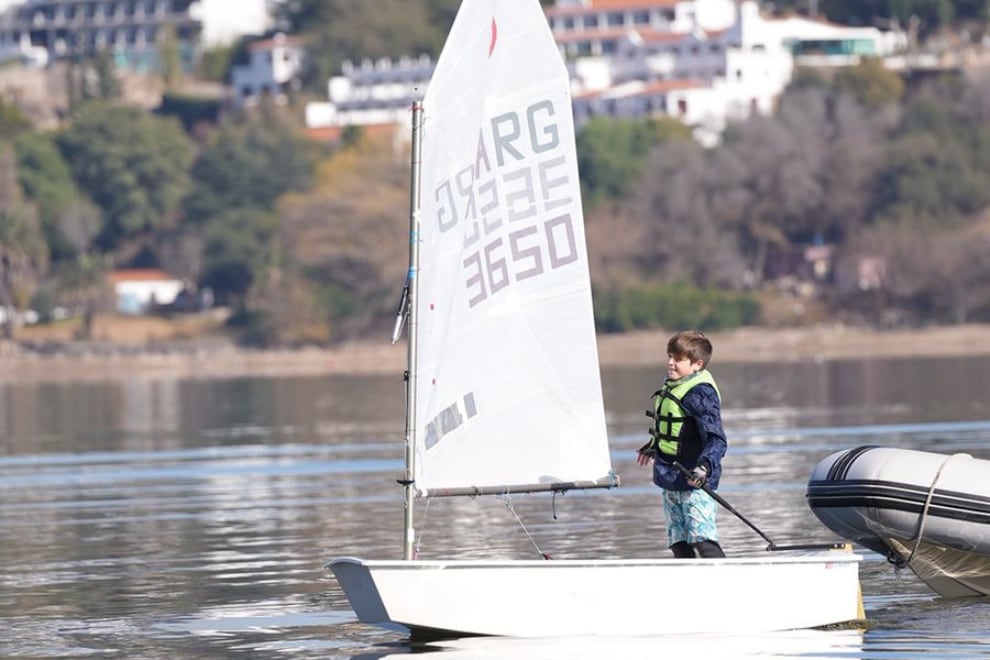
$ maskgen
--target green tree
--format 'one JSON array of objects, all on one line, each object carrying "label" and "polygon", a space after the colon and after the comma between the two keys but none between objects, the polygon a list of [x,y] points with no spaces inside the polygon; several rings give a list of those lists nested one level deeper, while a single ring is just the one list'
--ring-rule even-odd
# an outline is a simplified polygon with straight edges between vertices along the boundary
[{"label": "green tree", "polygon": [[88,98],[106,100],[120,99],[122,95],[122,87],[112,53],[109,49],[104,48],[93,56],[90,66],[94,74],[94,84],[89,85],[85,96]]},{"label": "green tree", "polygon": [[192,168],[193,188],[185,204],[187,219],[193,223],[203,225],[231,209],[256,209],[271,211],[279,197],[289,191],[300,191],[307,188],[312,180],[315,160],[312,146],[294,126],[276,118],[252,117],[241,123],[228,122],[223,125],[212,143],[203,149]]},{"label": "green tree", "polygon": [[10,140],[15,138],[30,131],[32,127],[31,122],[24,114],[16,104],[9,102],[5,97],[0,97],[0,139],[5,140]]},{"label": "green tree", "polygon": [[26,306],[47,264],[47,249],[35,208],[26,202],[17,179],[17,164],[13,149],[8,143],[0,147],[0,304],[4,309],[3,334],[9,340],[13,335],[14,315]]},{"label": "green tree", "polygon": [[942,76],[926,83],[904,104],[898,133],[888,142],[882,170],[874,185],[874,220],[885,219],[917,228],[924,227],[946,229],[967,224],[972,216],[983,211],[990,202],[990,193],[985,182],[990,173],[990,133],[986,128],[986,120],[990,113],[990,101],[986,97],[986,82],[953,76]]},{"label": "green tree", "polygon": [[689,138],[690,130],[680,122],[672,119],[622,120],[594,116],[577,135],[578,161],[585,199],[592,204],[608,199],[615,200],[622,199],[641,176],[651,149],[658,144],[673,138]]},{"label": "green tree", "polygon": [[216,82],[227,82],[234,52],[234,46],[221,46],[209,49],[202,53],[198,66],[198,76],[203,79]]},{"label": "green tree", "polygon": [[259,209],[235,208],[226,211],[213,218],[206,231],[203,259],[203,271],[200,276],[200,285],[213,288],[219,303],[237,306],[242,304],[247,293],[269,267],[277,262],[277,242],[278,222],[272,213]]},{"label": "green tree", "polygon": [[880,108],[884,106],[898,103],[904,95],[905,89],[904,81],[899,74],[887,68],[881,60],[873,58],[867,58],[856,66],[842,69],[836,74],[835,87],[838,91],[851,93],[861,105],[871,108]]},{"label": "green tree", "polygon": [[[63,216],[73,204],[77,202],[81,194],[76,187],[69,168],[58,149],[51,135],[29,131],[19,136],[14,144],[18,160],[19,181],[27,197],[37,204],[44,236],[51,250],[51,255],[54,260],[73,257],[80,249],[62,230]],[[89,245],[82,245],[84,250]]]},{"label": "green tree", "polygon": [[149,239],[155,230],[172,226],[178,221],[182,201],[190,187],[189,169],[193,159],[193,145],[176,120],[151,115],[136,108],[101,102],[92,102],[80,108],[70,128],[57,136],[57,143],[79,186],[86,191],[104,214],[105,222],[97,239],[102,249],[114,249],[127,239]]},{"label": "green tree", "polygon": [[174,26],[167,25],[163,28],[159,34],[157,46],[159,55],[159,63],[160,71],[166,90],[170,91],[175,89],[180,84],[183,74],[183,66],[180,46]]},{"label": "green tree", "polygon": [[895,20],[902,26],[908,26],[912,20],[920,21],[921,35],[927,35],[949,25],[956,19],[985,19],[987,10],[984,2],[980,0],[822,0],[820,4],[823,12],[830,20],[856,25],[876,25],[879,19]]},{"label": "green tree", "polygon": [[969,149],[957,141],[940,140],[932,133],[911,133],[900,137],[889,147],[887,159],[875,186],[874,213],[879,217],[913,226],[944,227],[958,226],[966,221],[967,216],[983,208],[990,200],[986,185],[987,172],[980,172],[972,167]]},{"label": "green tree", "polygon": [[122,95],[122,86],[117,74],[117,70],[112,53],[109,49],[104,49],[88,58],[76,57],[70,60],[66,69],[66,81],[70,108],[74,109],[87,100],[108,100],[119,99]]}]

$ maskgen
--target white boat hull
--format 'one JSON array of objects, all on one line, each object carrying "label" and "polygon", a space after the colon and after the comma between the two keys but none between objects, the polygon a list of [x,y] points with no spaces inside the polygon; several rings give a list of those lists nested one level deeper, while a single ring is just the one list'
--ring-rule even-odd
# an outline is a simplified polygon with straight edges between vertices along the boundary
[{"label": "white boat hull", "polygon": [[813,471],[807,493],[809,505],[821,522],[844,538],[887,556],[896,564],[906,564],[934,591],[944,597],[990,595],[990,461],[975,459],[967,455],[952,455],[884,447],[860,447],[832,454],[822,460]]},{"label": "white boat hull", "polygon": [[342,586],[358,618],[365,623],[389,627],[400,624],[415,637],[482,635],[533,637],[588,635],[639,635],[768,631],[820,627],[863,619],[858,573],[860,557],[850,552],[826,551],[803,555],[769,555],[765,558],[624,560],[478,561],[366,561],[354,558],[333,559],[328,565]]}]

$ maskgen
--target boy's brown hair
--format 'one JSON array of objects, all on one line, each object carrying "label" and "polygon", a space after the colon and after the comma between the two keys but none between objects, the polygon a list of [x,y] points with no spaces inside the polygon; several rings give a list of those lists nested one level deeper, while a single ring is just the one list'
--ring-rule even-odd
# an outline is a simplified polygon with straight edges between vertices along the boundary
[{"label": "boy's brown hair", "polygon": [[712,344],[708,338],[699,331],[688,330],[679,332],[671,337],[667,345],[667,353],[679,359],[688,358],[693,362],[699,360],[703,362],[703,367],[707,367],[713,352]]}]

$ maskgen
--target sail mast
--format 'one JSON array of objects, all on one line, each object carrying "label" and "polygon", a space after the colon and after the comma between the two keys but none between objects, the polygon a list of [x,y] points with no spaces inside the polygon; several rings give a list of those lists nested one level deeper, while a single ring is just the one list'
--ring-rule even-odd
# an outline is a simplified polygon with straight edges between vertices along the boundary
[{"label": "sail mast", "polygon": [[407,308],[409,316],[407,337],[408,347],[407,354],[406,397],[405,475],[403,481],[405,489],[403,556],[407,561],[413,559],[415,530],[414,523],[416,432],[417,338],[418,320],[417,297],[419,285],[418,271],[419,263],[419,233],[421,138],[420,130],[423,107],[421,101],[414,101],[412,107],[409,242],[409,269],[407,277],[408,289]]}]

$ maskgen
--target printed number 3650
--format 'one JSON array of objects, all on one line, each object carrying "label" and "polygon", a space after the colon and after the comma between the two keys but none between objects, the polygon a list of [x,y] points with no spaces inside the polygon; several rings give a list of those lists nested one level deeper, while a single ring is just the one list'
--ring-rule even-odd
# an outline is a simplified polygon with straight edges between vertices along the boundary
[{"label": "printed number 3650", "polygon": [[473,307],[508,287],[513,282],[520,282],[576,261],[579,257],[570,213],[549,219],[541,225],[532,225],[509,232],[507,236],[495,238],[464,259],[463,264],[467,276],[465,283],[472,296],[469,300],[469,306]]}]

